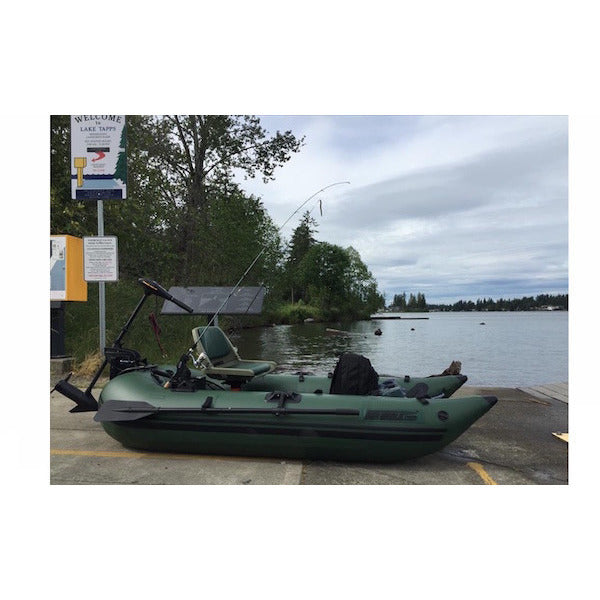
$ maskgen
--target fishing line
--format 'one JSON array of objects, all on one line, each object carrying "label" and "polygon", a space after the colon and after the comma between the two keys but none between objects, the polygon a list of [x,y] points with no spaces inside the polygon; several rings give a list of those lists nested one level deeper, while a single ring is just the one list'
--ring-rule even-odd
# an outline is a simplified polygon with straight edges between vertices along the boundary
[{"label": "fishing line", "polygon": [[[296,209],[280,227],[277,231],[278,232],[291,220],[293,216],[299,212],[305,205],[317,195],[327,189],[334,186],[344,184],[350,184],[350,181],[343,181],[337,182],[326,186],[313,194]],[[322,214],[322,207],[321,209],[321,216]]]},{"label": "fishing line", "polygon": [[[294,215],[301,210],[303,206],[307,203],[316,195],[322,191],[334,185],[344,184],[345,183],[349,184],[350,182],[345,181],[343,182],[338,182],[324,188],[318,192],[312,196],[299,207],[287,220],[287,221],[276,230],[278,234]],[[320,197],[315,204],[308,212],[309,216],[318,204],[319,207],[321,218],[323,214],[322,200]],[[254,302],[259,295],[262,283],[252,301],[248,305],[244,315],[246,315]],[[263,252],[267,249],[264,247]]]},{"label": "fishing line", "polygon": [[[267,245],[264,245],[259,253],[250,264],[221,305],[213,315],[198,337],[196,341],[190,348],[186,354],[191,357],[197,345],[208,328],[214,321],[228,301],[238,288],[247,275],[267,249]],[[277,230],[278,234],[296,214],[317,195],[326,190],[332,187],[343,184],[350,184],[350,181],[342,181],[330,184],[322,188],[313,194],[294,210],[284,222]],[[319,204],[321,208],[321,215],[322,213],[322,204],[319,200]]]}]

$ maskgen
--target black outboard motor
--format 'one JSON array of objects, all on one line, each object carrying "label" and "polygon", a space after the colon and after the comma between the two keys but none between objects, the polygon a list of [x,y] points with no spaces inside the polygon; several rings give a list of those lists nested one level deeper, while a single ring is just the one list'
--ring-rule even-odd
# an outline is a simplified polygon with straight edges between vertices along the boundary
[{"label": "black outboard motor", "polygon": [[77,412],[96,411],[98,410],[98,405],[96,400],[91,393],[90,388],[84,391],[73,385],[68,381],[72,375],[72,371],[66,378],[58,382],[53,389],[62,394],[76,403],[76,406],[69,411],[73,413]]},{"label": "black outboard motor", "polygon": [[364,356],[352,353],[344,353],[340,357],[333,373],[330,391],[331,394],[366,395],[377,393],[379,388],[378,383],[379,378],[378,374],[372,366],[369,360]]}]

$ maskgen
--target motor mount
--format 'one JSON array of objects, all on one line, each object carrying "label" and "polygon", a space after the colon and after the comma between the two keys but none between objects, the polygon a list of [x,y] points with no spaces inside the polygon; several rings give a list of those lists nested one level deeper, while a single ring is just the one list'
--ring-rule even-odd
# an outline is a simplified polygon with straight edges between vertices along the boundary
[{"label": "motor mount", "polygon": [[141,357],[140,353],[135,350],[131,349],[116,347],[106,347],[104,350],[104,355],[110,366],[109,378],[112,379],[121,373],[125,370],[147,365],[147,359]]}]

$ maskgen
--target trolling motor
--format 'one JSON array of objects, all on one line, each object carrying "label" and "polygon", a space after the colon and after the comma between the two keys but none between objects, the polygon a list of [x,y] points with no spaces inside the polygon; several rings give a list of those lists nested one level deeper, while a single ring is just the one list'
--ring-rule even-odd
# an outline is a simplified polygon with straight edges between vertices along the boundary
[{"label": "trolling motor", "polygon": [[112,346],[104,349],[104,360],[85,391],[81,390],[69,382],[72,372],[65,378],[59,381],[55,386],[52,391],[56,390],[76,403],[76,406],[71,409],[72,413],[98,410],[98,404],[91,391],[105,368],[110,362],[111,368],[111,378],[126,368],[132,368],[145,362],[136,351],[123,348],[121,342],[149,296],[156,295],[172,302],[192,314],[193,309],[175,298],[164,288],[155,281],[141,277],[138,281],[144,289],[144,295],[140,300],[121,331],[115,340]]}]

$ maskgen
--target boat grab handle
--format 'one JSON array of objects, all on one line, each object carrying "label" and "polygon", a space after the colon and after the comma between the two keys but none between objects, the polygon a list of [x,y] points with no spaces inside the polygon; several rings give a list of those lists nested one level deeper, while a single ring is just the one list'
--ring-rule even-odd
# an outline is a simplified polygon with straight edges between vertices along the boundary
[{"label": "boat grab handle", "polygon": [[277,402],[277,408],[284,408],[287,402],[295,403],[299,403],[302,398],[301,394],[294,392],[277,391],[273,391],[266,394],[265,399],[268,402]]}]

